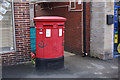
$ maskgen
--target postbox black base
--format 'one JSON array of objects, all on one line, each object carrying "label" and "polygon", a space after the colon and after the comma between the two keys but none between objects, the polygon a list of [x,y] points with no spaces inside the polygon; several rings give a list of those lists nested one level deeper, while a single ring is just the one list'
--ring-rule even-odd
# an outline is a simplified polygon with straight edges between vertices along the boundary
[{"label": "postbox black base", "polygon": [[42,70],[40,71],[49,70],[53,70],[57,69],[64,68],[64,56],[61,56],[63,57],[49,59],[44,59],[36,58],[36,62],[35,67],[36,65],[36,70]]}]

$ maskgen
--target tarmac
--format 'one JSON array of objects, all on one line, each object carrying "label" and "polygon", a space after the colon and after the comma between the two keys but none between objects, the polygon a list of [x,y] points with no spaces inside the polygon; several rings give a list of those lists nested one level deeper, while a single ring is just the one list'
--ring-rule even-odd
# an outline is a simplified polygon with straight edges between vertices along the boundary
[{"label": "tarmac", "polygon": [[38,71],[36,71],[35,67],[36,66],[31,63],[31,62],[24,64],[17,65],[13,66],[2,67],[2,78],[32,78],[36,79],[43,78],[118,78],[118,58],[115,58],[111,60],[101,60],[96,58],[86,57],[81,57],[80,55],[76,55],[72,53],[67,52],[63,53],[65,54],[65,58],[63,59],[65,59],[64,63],[65,67],[61,69],[57,70],[51,70],[42,72]]}]

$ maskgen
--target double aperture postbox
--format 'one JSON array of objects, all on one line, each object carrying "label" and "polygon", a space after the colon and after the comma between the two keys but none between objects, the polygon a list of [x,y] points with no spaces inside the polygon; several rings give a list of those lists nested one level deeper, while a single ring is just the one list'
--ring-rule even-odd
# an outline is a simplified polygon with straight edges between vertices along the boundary
[{"label": "double aperture postbox", "polygon": [[34,19],[36,26],[36,68],[43,69],[55,68],[59,68],[64,66],[64,23],[66,20],[66,18],[61,17],[49,16],[45,16],[43,17],[38,17],[34,18]]}]

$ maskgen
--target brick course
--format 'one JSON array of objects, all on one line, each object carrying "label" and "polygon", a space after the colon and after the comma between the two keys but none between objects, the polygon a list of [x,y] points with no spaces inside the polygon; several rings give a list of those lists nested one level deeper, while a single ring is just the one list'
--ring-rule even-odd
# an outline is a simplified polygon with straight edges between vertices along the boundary
[{"label": "brick course", "polygon": [[29,3],[14,3],[14,10],[15,24],[15,28],[16,44],[16,50],[17,48],[16,52],[8,53],[3,53],[2,56],[2,62],[3,66],[6,65],[14,65],[29,61],[30,61],[29,54],[30,56],[31,49],[30,44],[31,46],[30,41],[30,22],[29,7]]}]

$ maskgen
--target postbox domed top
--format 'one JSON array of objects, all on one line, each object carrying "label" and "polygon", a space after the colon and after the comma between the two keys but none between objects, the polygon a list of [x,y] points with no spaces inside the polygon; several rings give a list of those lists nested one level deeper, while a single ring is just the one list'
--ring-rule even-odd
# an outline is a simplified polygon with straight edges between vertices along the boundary
[{"label": "postbox domed top", "polygon": [[66,18],[62,17],[54,16],[40,16],[42,17],[37,17],[32,20],[36,21],[66,21]]}]

